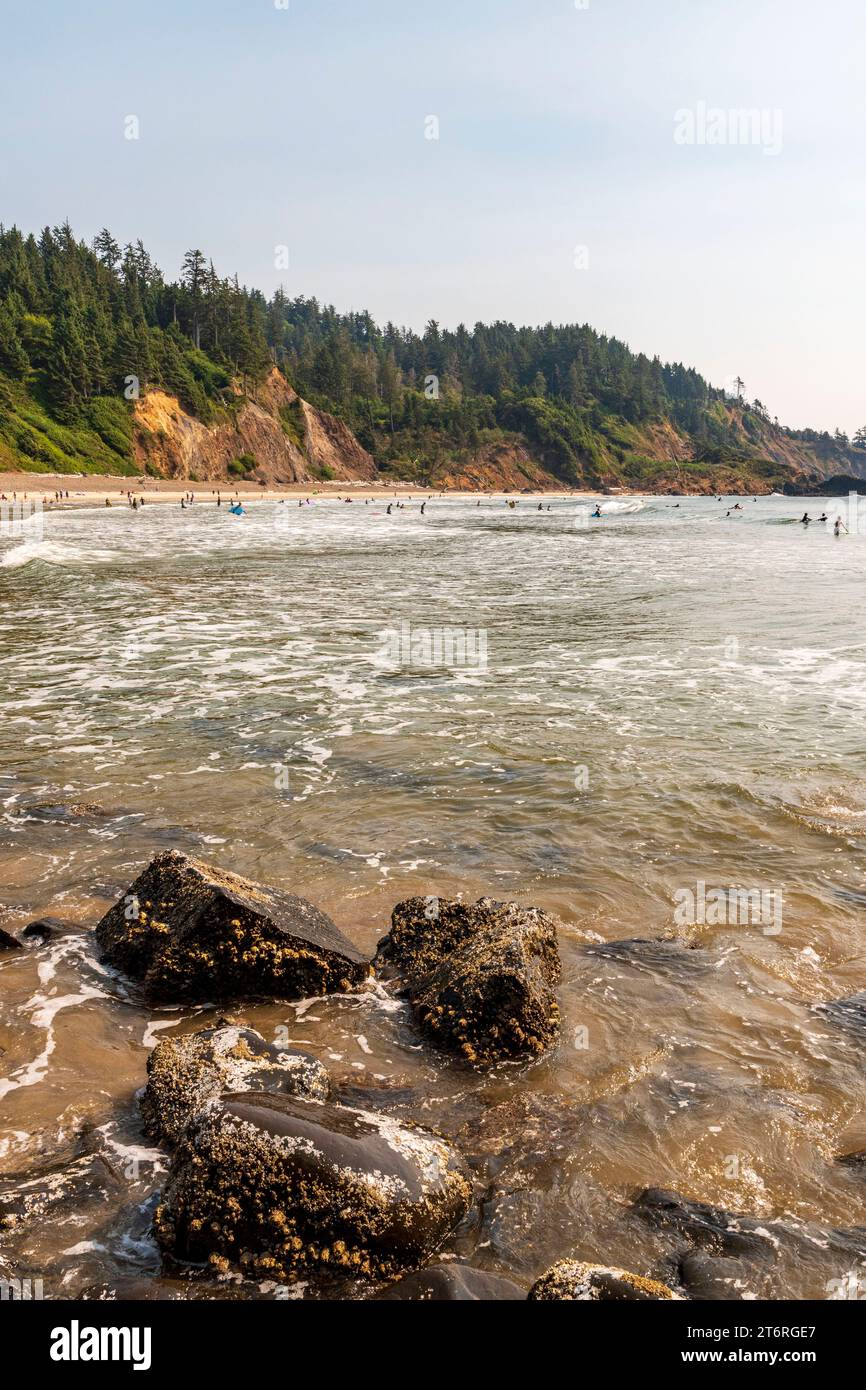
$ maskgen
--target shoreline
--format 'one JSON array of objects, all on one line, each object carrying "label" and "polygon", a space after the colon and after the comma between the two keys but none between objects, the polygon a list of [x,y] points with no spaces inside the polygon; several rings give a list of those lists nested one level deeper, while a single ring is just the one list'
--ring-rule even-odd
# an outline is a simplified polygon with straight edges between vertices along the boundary
[{"label": "shoreline", "polygon": [[[315,498],[319,500],[335,500],[348,495],[355,500],[412,499],[444,501],[448,499],[527,500],[597,499],[606,496],[641,496],[645,494],[620,492],[609,494],[571,489],[519,492],[500,490],[486,491],[436,488],[405,482],[371,483],[358,480],[280,484],[266,486],[239,480],[192,482],[188,479],[133,478],[107,475],[91,475],[71,479],[69,475],[51,474],[3,473],[0,477],[0,496],[7,500],[41,501],[45,509],[50,512],[86,509],[99,505],[126,506],[128,493],[150,504],[179,504],[180,500],[191,493],[198,503],[206,504],[221,496],[224,501],[238,497],[246,503],[279,501],[289,498]],[[69,497],[55,498],[55,493],[68,493]]]}]

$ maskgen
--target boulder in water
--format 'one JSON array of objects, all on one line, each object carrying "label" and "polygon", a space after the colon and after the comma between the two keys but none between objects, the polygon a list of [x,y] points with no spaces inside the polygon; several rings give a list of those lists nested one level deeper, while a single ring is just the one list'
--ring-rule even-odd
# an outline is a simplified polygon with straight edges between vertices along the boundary
[{"label": "boulder in water", "polygon": [[391,931],[379,942],[375,965],[397,976],[423,1030],[442,1048],[461,1053],[469,1062],[481,1065],[538,1055],[552,1045],[558,1035],[560,1016],[554,988],[561,974],[555,919],[543,911],[485,898],[472,905],[453,900],[414,897],[398,904],[393,911]]},{"label": "boulder in water", "polygon": [[287,1052],[269,1043],[256,1030],[225,1024],[187,1035],[160,1041],[147,1059],[148,1083],[140,1101],[146,1133],[170,1146],[176,1144],[190,1116],[211,1099],[227,1091],[272,1091],[317,1100],[328,1100],[331,1084],[326,1069],[314,1058],[302,1052]]},{"label": "boulder in water", "polygon": [[356,989],[371,973],[368,961],[325,914],[300,897],[260,885],[171,850],[157,855],[120,901],[100,920],[95,932],[105,960],[141,983],[151,1000],[197,1002],[234,998],[269,997],[291,999]]},{"label": "boulder in water", "polygon": [[100,1154],[86,1154],[71,1160],[61,1160],[37,1167],[31,1173],[11,1175],[0,1180],[0,1232],[7,1233],[29,1228],[38,1222],[80,1219],[83,1211],[88,1208],[99,1209],[105,1205],[109,1194],[124,1191],[124,1182]]},{"label": "boulder in water", "polygon": [[703,1300],[737,1299],[745,1297],[776,1298],[796,1280],[799,1286],[812,1290],[806,1297],[832,1298],[852,1272],[866,1267],[866,1228],[839,1229],[790,1216],[768,1218],[735,1213],[700,1202],[691,1201],[671,1191],[649,1187],[634,1200],[634,1213],[653,1230],[660,1260],[664,1258],[677,1275],[677,1281],[692,1299]]},{"label": "boulder in water", "polygon": [[0,928],[0,952],[10,950],[22,949],[22,943],[10,934]]},{"label": "boulder in water", "polygon": [[866,990],[850,997],[815,1005],[815,1011],[838,1026],[866,1039]]},{"label": "boulder in water", "polygon": [[462,1159],[444,1141],[380,1115],[271,1094],[244,1092],[209,1101],[191,1120],[180,1138],[154,1228],[164,1251],[175,1259],[225,1269],[233,1265],[256,1277],[287,1280],[308,1271],[386,1279],[429,1258],[468,1209],[471,1193],[470,1175]]},{"label": "boulder in water", "polygon": [[531,1288],[528,1297],[532,1301],[616,1301],[675,1300],[681,1297],[664,1283],[633,1274],[624,1270],[571,1260],[564,1260],[557,1263],[544,1273]]},{"label": "boulder in water", "polygon": [[51,917],[44,917],[26,924],[21,934],[22,941],[26,941],[36,945],[43,944],[66,932],[75,929],[73,924]]},{"label": "boulder in water", "polygon": [[625,965],[629,965],[654,975],[680,977],[687,980],[706,971],[712,963],[712,957],[701,948],[676,939],[656,938],[630,938],[589,945],[585,949],[585,954]]}]

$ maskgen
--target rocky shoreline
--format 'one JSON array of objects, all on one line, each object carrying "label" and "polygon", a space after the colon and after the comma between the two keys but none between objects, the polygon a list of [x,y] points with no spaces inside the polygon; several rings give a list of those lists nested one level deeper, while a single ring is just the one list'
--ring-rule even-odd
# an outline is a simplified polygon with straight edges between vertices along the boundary
[{"label": "rocky shoreline", "polygon": [[[142,1134],[164,1152],[165,1181],[142,1217],[158,1243],[164,1273],[197,1298],[227,1279],[300,1297],[311,1286],[318,1297],[404,1301],[661,1301],[741,1298],[753,1271],[781,1283],[788,1263],[812,1264],[830,1288],[866,1266],[866,1228],[832,1229],[789,1218],[770,1221],[709,1206],[650,1185],[631,1199],[628,1219],[653,1241],[653,1267],[633,1271],[583,1260],[571,1249],[523,1286],[499,1272],[477,1267],[461,1256],[461,1240],[485,1200],[482,1157],[471,1140],[456,1142],[409,1118],[397,1119],[335,1084],[325,1065],[310,1054],[269,1041],[234,1012],[205,1027],[159,1041],[148,1057],[146,1083],[139,1095]],[[436,897],[410,898],[394,906],[391,928],[369,961],[314,904],[172,851],[159,853],[95,927],[102,961],[147,998],[169,1006],[216,1003],[237,1009],[254,1000],[304,1000],[378,987],[409,1006],[420,1043],[472,1071],[527,1067],[558,1043],[560,1020],[556,988],[561,976],[556,919],[546,912],[482,897],[475,905]],[[122,1187],[122,1178],[98,1148],[84,1146],[28,1172],[0,1179],[0,1271],[19,1272],[29,1229],[69,1211],[91,1211]],[[636,965],[661,956],[686,981],[702,968],[700,947],[635,939],[588,947],[586,953]],[[863,1042],[866,995],[821,1005],[821,1018]],[[39,950],[67,928],[57,919],[40,919],[16,937],[0,932],[0,951]],[[860,1152],[839,1156],[853,1173],[866,1171]],[[103,1287],[93,1297],[126,1296]]]}]

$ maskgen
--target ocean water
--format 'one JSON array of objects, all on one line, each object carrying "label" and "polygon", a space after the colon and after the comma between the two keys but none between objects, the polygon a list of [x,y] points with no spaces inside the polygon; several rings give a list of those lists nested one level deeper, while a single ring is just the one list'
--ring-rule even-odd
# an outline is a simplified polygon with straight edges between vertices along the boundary
[{"label": "ocean water", "polygon": [[[185,1287],[161,1275],[147,1225],[165,1161],[139,1134],[135,1096],[155,1040],[211,1020],[213,1010],[150,1010],[96,959],[88,930],[156,851],[172,846],[311,898],[371,952],[396,902],[411,894],[491,896],[544,906],[561,918],[563,1029],[560,1047],[533,1066],[479,1076],[423,1047],[404,1009],[376,988],[356,998],[235,1010],[271,1037],[278,1027],[327,1064],[344,1093],[454,1136],[489,1183],[488,1198],[453,1246],[460,1255],[525,1282],[564,1254],[651,1272],[659,1250],[627,1213],[634,1192],[655,1185],[754,1216],[846,1227],[866,1224],[866,1182],[835,1157],[866,1145],[866,1042],[834,1028],[814,1006],[864,989],[866,968],[866,634],[863,621],[866,537],[797,522],[816,499],[744,499],[738,513],[714,499],[605,500],[599,521],[581,503],[435,499],[387,515],[384,502],[259,503],[237,519],[205,500],[184,512],[172,504],[47,515],[44,540],[0,539],[0,925],[10,931],[45,913],[80,925],[45,948],[0,956],[0,1180],[91,1134],[124,1180],[111,1213],[51,1223],[29,1251],[56,1297],[126,1280],[168,1297]],[[805,1268],[740,1296],[825,1297],[825,1270]],[[665,952],[593,953],[604,941],[664,937],[680,945]],[[744,914],[731,906],[738,893],[761,906]]]}]

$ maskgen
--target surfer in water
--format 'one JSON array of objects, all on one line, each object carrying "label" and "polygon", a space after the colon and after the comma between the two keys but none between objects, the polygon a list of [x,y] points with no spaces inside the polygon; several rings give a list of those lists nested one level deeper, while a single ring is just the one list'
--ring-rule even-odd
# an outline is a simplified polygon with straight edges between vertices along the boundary
[{"label": "surfer in water", "polygon": [[838,515],[834,524],[834,537],[839,538],[843,529],[847,535],[848,533],[848,529],[842,520],[841,515]]},{"label": "surfer in water", "polygon": [[807,526],[811,523],[811,519],[807,511],[801,519],[801,524]]},{"label": "surfer in water", "polygon": [[603,514],[600,507],[600,504],[597,504],[596,511],[590,515],[594,518],[602,518]]}]

